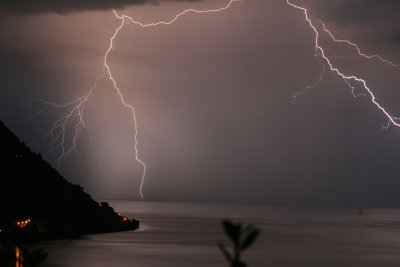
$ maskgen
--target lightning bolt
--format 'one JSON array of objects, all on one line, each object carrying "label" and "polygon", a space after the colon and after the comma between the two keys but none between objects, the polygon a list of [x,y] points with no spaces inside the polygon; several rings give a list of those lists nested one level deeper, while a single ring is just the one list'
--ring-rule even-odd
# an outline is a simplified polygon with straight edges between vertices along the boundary
[{"label": "lightning bolt", "polygon": [[296,92],[292,94],[292,99],[293,97],[292,103],[296,105],[296,101],[297,97],[303,95],[309,91],[307,90],[313,89],[322,81],[326,73],[326,68],[317,53],[314,54],[316,55],[314,55],[317,60],[318,64],[320,64],[322,68],[322,71],[318,77],[314,82],[313,84],[309,85],[307,85],[305,89],[301,91]]},{"label": "lightning bolt", "polygon": [[359,56],[360,56],[366,59],[373,60],[375,60],[374,59],[391,66],[394,67],[399,68],[400,66],[400,64],[398,64],[391,62],[391,61],[384,58],[379,55],[374,54],[370,55],[368,55],[362,52],[360,48],[357,44],[352,42],[348,40],[345,40],[337,39],[326,26],[324,22],[322,21],[320,21],[321,25],[322,25],[324,30],[330,37],[334,42],[340,43],[344,43],[349,45],[355,48]]},{"label": "lightning bolt", "polygon": [[[111,68],[108,62],[109,57],[114,45],[115,40],[128,21],[137,26],[144,28],[170,25],[177,21],[181,16],[191,13],[198,14],[203,14],[216,13],[224,11],[231,7],[234,2],[240,2],[243,0],[229,0],[225,6],[217,9],[207,9],[201,10],[191,9],[187,9],[177,14],[171,19],[167,21],[159,21],[151,23],[144,23],[135,20],[131,17],[126,15],[120,15],[113,9],[114,15],[120,22],[110,39],[108,47],[103,58],[103,66],[101,74],[97,76],[93,84],[86,94],[69,103],[60,104],[44,100],[40,100],[45,104],[51,107],[47,110],[40,113],[48,113],[60,110],[62,114],[61,118],[54,122],[49,132],[45,137],[45,140],[50,139],[50,144],[59,147],[61,152],[59,157],[56,160],[56,165],[58,169],[62,161],[71,153],[75,152],[79,155],[77,148],[77,142],[79,134],[85,127],[85,122],[84,115],[87,102],[96,88],[99,80],[106,78],[110,81],[123,106],[129,110],[132,116],[133,140],[133,144],[135,159],[142,167],[142,171],[139,192],[142,200],[143,196],[142,191],[147,169],[146,165],[139,155],[138,142],[138,125],[135,108],[125,100],[124,96],[115,79],[112,74]],[[323,79],[326,70],[325,67],[327,65],[331,71],[337,74],[346,84],[351,90],[354,97],[359,96],[354,92],[355,88],[351,83],[360,83],[365,90],[371,101],[388,119],[388,125],[386,128],[391,124],[400,127],[400,118],[392,115],[381,105],[377,102],[375,96],[365,80],[353,75],[347,75],[335,67],[319,42],[320,33],[309,17],[309,11],[305,8],[294,4],[289,0],[285,0],[288,5],[303,12],[307,23],[315,34],[315,56],[322,67],[322,72],[316,81],[311,85],[307,87],[305,91],[293,94],[294,98],[309,89],[316,87],[319,82]],[[347,44],[355,48],[359,56],[371,60],[377,60],[383,63],[399,68],[400,66],[378,55],[368,55],[362,52],[358,45],[348,40],[342,40],[338,39],[329,31],[324,23],[320,21],[325,33],[327,33],[334,42]],[[66,146],[67,131],[72,124],[73,134],[71,145]]]},{"label": "lightning bolt", "polygon": [[[328,66],[331,71],[335,73],[348,85],[354,97],[359,96],[354,93],[355,88],[351,82],[359,83],[366,91],[366,92],[370,97],[371,102],[387,117],[388,121],[388,125],[382,128],[387,128],[391,123],[395,126],[400,127],[400,117],[396,117],[390,114],[382,105],[378,103],[375,96],[373,92],[367,85],[366,80],[360,78],[355,75],[346,75],[336,67],[335,67],[326,54],[324,49],[319,43],[320,34],[317,28],[309,17],[309,12],[306,8],[293,4],[290,0],[286,0],[287,4],[303,12],[306,21],[312,30],[315,34],[314,47],[315,45],[315,57],[319,56]],[[334,37],[332,33],[327,29],[323,22],[320,23],[323,25],[324,30],[335,42],[346,43],[354,47],[357,51],[359,55],[365,58],[370,59],[377,59],[384,63],[388,64],[394,67],[399,67],[399,66],[384,58],[378,55],[367,55],[361,52],[361,50],[358,45],[347,40],[340,40]]]},{"label": "lightning bolt", "polygon": [[[147,167],[143,160],[139,157],[138,140],[138,126],[135,109],[133,105],[127,103],[121,90],[118,86],[117,82],[113,76],[108,60],[110,53],[114,46],[114,42],[120,32],[128,21],[140,27],[145,28],[173,24],[182,16],[189,13],[202,14],[216,13],[229,9],[234,2],[240,2],[243,0],[231,0],[224,6],[217,9],[207,9],[201,10],[191,9],[187,9],[174,16],[171,20],[165,21],[160,21],[146,24],[135,20],[131,17],[126,15],[119,15],[114,9],[113,12],[116,18],[120,20],[119,26],[115,29],[103,58],[103,66],[102,73],[96,77],[94,84],[85,95],[69,103],[60,104],[44,100],[40,100],[50,107],[47,111],[43,111],[39,113],[49,113],[58,110],[63,110],[61,118],[54,122],[49,132],[45,137],[45,140],[50,139],[50,144],[59,147],[61,152],[59,156],[56,160],[56,165],[58,169],[62,161],[71,153],[75,152],[80,156],[77,150],[77,140],[79,134],[85,126],[84,113],[87,102],[96,88],[99,80],[106,77],[111,81],[113,89],[115,90],[123,106],[129,110],[132,116],[132,127],[134,132],[133,143],[135,159],[142,167],[142,172],[140,182],[139,192],[142,200],[143,196],[142,190],[146,175]],[[72,143],[68,148],[66,142],[68,126],[73,125],[73,132]]]}]

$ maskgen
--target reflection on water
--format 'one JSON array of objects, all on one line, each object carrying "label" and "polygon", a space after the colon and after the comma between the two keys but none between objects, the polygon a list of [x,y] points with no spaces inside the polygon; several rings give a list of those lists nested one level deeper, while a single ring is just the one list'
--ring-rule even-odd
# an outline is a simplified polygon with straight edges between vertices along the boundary
[{"label": "reflection on water", "polygon": [[384,209],[365,210],[360,214],[358,210],[348,209],[326,209],[283,207],[256,205],[207,204],[189,203],[110,201],[111,205],[121,214],[139,219],[141,224],[139,231],[84,236],[78,240],[59,240],[45,243],[49,257],[41,266],[48,267],[86,266],[91,267],[114,266],[158,267],[163,266],[179,267],[196,266],[228,266],[216,245],[220,241],[228,243],[223,234],[220,222],[223,218],[254,225],[261,229],[262,233],[254,246],[244,253],[243,259],[250,267],[269,266],[400,266],[400,209]]},{"label": "reflection on water", "polygon": [[18,246],[15,246],[15,253],[16,263],[16,267],[23,267],[23,260],[20,250]]},{"label": "reflection on water", "polygon": [[12,266],[18,267],[22,267],[24,266],[23,261],[23,257],[21,252],[20,247],[10,244],[0,244],[0,266],[9,267],[14,267]]}]

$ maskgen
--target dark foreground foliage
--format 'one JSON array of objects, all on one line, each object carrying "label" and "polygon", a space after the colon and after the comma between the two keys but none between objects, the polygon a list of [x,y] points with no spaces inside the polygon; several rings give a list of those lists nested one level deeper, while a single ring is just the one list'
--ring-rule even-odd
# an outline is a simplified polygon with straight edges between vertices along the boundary
[{"label": "dark foreground foliage", "polygon": [[258,236],[260,232],[260,230],[250,225],[245,227],[238,223],[234,223],[228,220],[224,220],[222,223],[225,233],[232,242],[233,244],[233,250],[232,254],[228,251],[223,243],[218,244],[220,249],[229,263],[231,267],[246,267],[246,264],[241,260],[241,256],[244,251],[252,245]]}]

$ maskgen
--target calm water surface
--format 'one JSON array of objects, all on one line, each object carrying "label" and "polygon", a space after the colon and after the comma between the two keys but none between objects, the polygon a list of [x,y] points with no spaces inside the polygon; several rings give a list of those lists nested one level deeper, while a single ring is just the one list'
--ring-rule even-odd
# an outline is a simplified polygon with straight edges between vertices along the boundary
[{"label": "calm water surface", "polygon": [[42,267],[56,266],[116,267],[125,266],[148,267],[172,266],[176,267],[199,266],[228,266],[216,245],[218,241],[230,242],[223,235],[220,223],[221,219],[228,218],[248,224],[250,223],[262,229],[261,237],[243,256],[249,267],[272,266],[400,266],[400,209],[378,209],[364,210],[363,215],[352,209],[325,209],[252,205],[157,202],[109,201],[116,211],[126,216],[140,220],[140,229],[136,231],[85,236],[78,240],[60,240],[43,243],[50,255]]}]

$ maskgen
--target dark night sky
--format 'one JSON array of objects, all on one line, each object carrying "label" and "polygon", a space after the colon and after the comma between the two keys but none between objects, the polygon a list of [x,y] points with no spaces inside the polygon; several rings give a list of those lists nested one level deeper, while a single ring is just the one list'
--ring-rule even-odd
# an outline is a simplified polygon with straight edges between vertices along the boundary
[{"label": "dark night sky", "polygon": [[[400,205],[400,129],[393,126],[384,131],[381,126],[387,124],[387,118],[365,97],[354,98],[346,84],[331,72],[313,89],[293,100],[292,95],[314,82],[321,72],[321,66],[314,56],[313,33],[305,22],[303,13],[289,6],[282,0],[243,0],[222,13],[203,15],[194,14],[182,16],[174,25],[142,29],[130,24],[121,31],[110,54],[109,65],[128,103],[135,106],[138,120],[139,154],[149,167],[143,190],[146,200],[228,201],[324,205]],[[35,1],[35,5],[8,0],[0,2],[0,59],[1,80],[0,117],[18,136],[50,162],[54,162],[60,151],[43,139],[53,122],[61,117],[61,112],[34,115],[50,107],[34,99],[45,99],[59,103],[69,102],[85,94],[102,68],[102,60],[110,38],[119,22],[110,11],[112,7],[145,23],[168,19],[186,8],[206,9],[224,6],[228,1],[147,1],[141,0],[97,1]],[[108,79],[102,79],[88,102],[85,115],[86,127],[79,137],[77,150],[82,157],[72,154],[60,165],[60,171],[69,181],[83,185],[96,198],[125,198],[138,199],[141,166],[133,160],[131,116],[122,106]],[[321,18],[338,38],[356,41],[366,54],[377,54],[400,64],[400,24],[399,18],[400,0],[310,0],[292,1],[308,8],[315,23]],[[354,49],[332,42],[324,35],[321,40],[333,62],[345,72],[365,78],[377,97],[378,101],[394,115],[400,115],[399,96],[400,69],[357,57]],[[361,87],[356,87],[357,92],[363,92]]]}]

